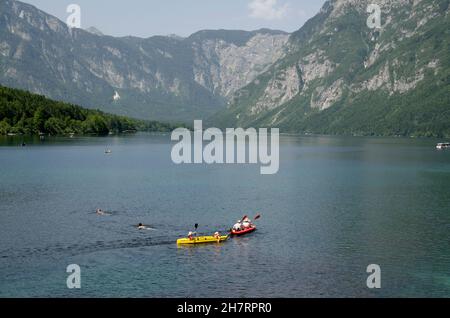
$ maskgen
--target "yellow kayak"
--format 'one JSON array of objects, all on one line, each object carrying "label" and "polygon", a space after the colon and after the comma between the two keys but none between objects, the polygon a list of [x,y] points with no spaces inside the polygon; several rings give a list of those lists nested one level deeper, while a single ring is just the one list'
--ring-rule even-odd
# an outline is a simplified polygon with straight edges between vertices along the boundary
[{"label": "yellow kayak", "polygon": [[178,239],[177,242],[178,245],[193,244],[197,244],[216,243],[220,243],[226,241],[228,238],[228,236],[221,236],[220,238],[216,238],[212,236],[204,236],[200,237],[196,237],[192,239],[186,238]]}]

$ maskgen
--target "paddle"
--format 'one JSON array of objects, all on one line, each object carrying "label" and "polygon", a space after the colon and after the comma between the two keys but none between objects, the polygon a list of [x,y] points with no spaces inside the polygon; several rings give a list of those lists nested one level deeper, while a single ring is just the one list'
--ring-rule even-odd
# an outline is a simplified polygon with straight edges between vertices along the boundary
[{"label": "paddle", "polygon": [[[261,214],[257,214],[254,218],[254,222],[255,221],[261,218]],[[246,219],[246,218],[249,216],[245,215],[244,216],[242,219],[242,221]],[[230,232],[232,232],[232,229],[230,229]]]},{"label": "paddle", "polygon": [[[255,221],[261,218],[261,214],[257,214],[254,218],[254,222]],[[247,215],[244,215],[242,219],[241,219],[242,221],[247,218]],[[227,230],[231,233],[233,232],[233,228],[229,228],[231,229]]]},{"label": "paddle", "polygon": [[[253,220],[255,221],[259,219],[260,217],[261,219],[261,214],[257,214],[254,218]],[[247,215],[246,215],[242,218],[243,221],[246,217],[247,219]]]},{"label": "paddle", "polygon": [[[254,218],[254,220],[256,220],[260,218],[261,218],[261,214],[257,214]],[[245,215],[242,219],[243,220],[249,216]]]},{"label": "paddle", "polygon": [[[241,219],[241,223],[246,217],[247,219],[247,215],[243,215],[245,216]],[[233,227],[229,229],[230,234],[232,232],[233,232]]]},{"label": "paddle", "polygon": [[197,234],[197,230],[199,226],[199,225],[197,222],[194,226],[194,232],[192,233],[192,237],[193,238],[189,237],[191,240],[195,240],[194,236],[198,235]]},{"label": "paddle", "polygon": [[[247,215],[244,215],[241,220],[241,223],[246,217],[247,219]],[[233,228],[232,228],[229,230],[230,234],[233,230]]]}]

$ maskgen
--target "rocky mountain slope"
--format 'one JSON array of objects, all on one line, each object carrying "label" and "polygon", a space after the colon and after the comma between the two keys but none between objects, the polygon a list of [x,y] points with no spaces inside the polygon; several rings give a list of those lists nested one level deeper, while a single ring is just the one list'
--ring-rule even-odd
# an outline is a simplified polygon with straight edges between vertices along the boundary
[{"label": "rocky mountain slope", "polygon": [[188,121],[207,117],[221,109],[235,92],[249,83],[266,70],[279,58],[284,56],[284,47],[289,35],[279,31],[261,30],[253,32],[237,31],[201,31],[187,38],[171,37],[153,37],[145,39],[132,37],[117,38],[103,35],[96,29],[70,29],[58,19],[30,5],[14,0],[1,0],[0,8],[0,85],[24,89],[55,99],[96,108],[113,113],[146,119]]},{"label": "rocky mountain slope", "polygon": [[[450,33],[449,0],[331,0],[326,3],[318,14],[291,36],[287,45],[288,53],[248,85],[235,93],[227,109],[212,117],[211,122],[220,126],[269,126],[280,127],[283,131],[334,134],[377,135],[450,136]],[[369,14],[367,8],[373,2],[381,7],[381,28],[368,28],[367,21]]]}]

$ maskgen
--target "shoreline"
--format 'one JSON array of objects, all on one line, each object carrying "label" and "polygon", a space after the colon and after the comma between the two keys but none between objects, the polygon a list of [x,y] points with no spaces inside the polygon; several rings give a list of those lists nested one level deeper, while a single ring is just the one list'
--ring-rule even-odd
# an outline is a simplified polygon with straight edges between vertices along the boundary
[{"label": "shoreline", "polygon": [[[361,135],[339,134],[324,134],[302,133],[298,133],[280,132],[280,136],[287,137],[323,137],[330,138],[334,137],[339,138],[375,138],[398,139],[431,140],[441,140],[444,142],[450,142],[450,137],[424,136],[413,136],[391,135]],[[0,135],[0,138],[33,138],[37,137],[52,138],[72,138],[79,137],[103,137],[120,136],[133,135],[145,133],[152,134],[159,134],[163,135],[172,133],[169,131],[143,131],[138,130],[134,131],[129,131],[117,132],[106,134],[65,134],[61,135],[33,134],[29,135],[29,134]],[[191,132],[194,130],[190,130]]]}]

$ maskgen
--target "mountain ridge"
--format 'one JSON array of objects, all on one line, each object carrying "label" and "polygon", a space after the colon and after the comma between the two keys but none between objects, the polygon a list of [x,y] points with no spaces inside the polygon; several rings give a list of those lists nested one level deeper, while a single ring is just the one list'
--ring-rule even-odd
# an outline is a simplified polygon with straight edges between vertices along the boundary
[{"label": "mountain ridge", "polygon": [[[288,53],[252,82],[235,93],[229,107],[209,119],[211,123],[220,126],[259,126],[280,127],[284,132],[362,135],[450,136],[450,45],[449,0],[428,0],[402,1],[384,0],[376,1],[334,0],[326,2],[321,11],[300,29],[292,34],[287,44]],[[380,30],[368,28],[366,23],[368,16],[366,9],[372,2],[380,4],[384,24]]]},{"label": "mountain ridge", "polygon": [[[230,94],[249,82],[273,62],[272,57],[274,52],[281,56],[289,35],[283,32],[264,29],[251,32],[247,31],[207,30],[197,32],[187,38],[156,36],[146,38],[101,36],[82,29],[71,29],[63,22],[31,5],[13,0],[5,0],[0,5],[0,60],[3,72],[0,76],[0,84],[41,94],[53,99],[99,108],[105,111],[138,118],[175,121],[188,121],[209,116],[226,105]],[[115,99],[116,91],[121,96],[120,100]],[[255,53],[256,59],[249,55]]]},{"label": "mountain ridge", "polygon": [[[185,38],[169,36],[153,36],[148,38],[103,36],[79,29],[69,29],[63,22],[30,5],[13,0],[6,0],[0,4],[0,84],[28,90],[58,100],[98,108],[111,113],[146,119],[190,122],[195,119],[208,119],[209,125],[241,127],[263,126],[280,128],[283,132],[361,135],[450,136],[450,43],[449,0],[328,0],[319,13],[292,34],[276,30],[262,29],[254,31],[228,30],[201,30]],[[367,27],[367,5],[377,3],[382,11],[382,25],[379,30]]]}]

